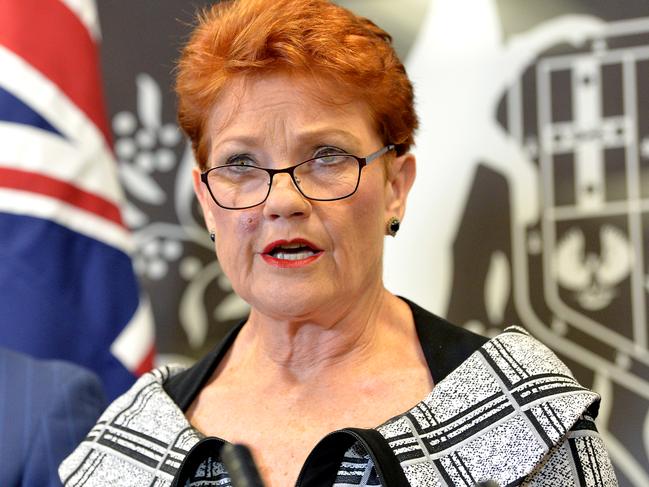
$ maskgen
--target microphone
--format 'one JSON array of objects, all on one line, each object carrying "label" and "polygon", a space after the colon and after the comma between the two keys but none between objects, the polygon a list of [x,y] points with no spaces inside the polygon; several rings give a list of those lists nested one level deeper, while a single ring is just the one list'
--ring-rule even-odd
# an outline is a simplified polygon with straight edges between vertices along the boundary
[{"label": "microphone", "polygon": [[230,476],[233,487],[263,487],[264,485],[261,479],[255,463],[250,451],[247,447],[241,444],[233,444],[227,443],[222,446],[221,458]]},{"label": "microphone", "polygon": [[[253,458],[249,449],[245,445],[225,443],[222,448],[221,458],[230,476],[233,487],[264,487],[264,486]],[[475,487],[500,487],[494,480],[488,480],[475,483]]]}]

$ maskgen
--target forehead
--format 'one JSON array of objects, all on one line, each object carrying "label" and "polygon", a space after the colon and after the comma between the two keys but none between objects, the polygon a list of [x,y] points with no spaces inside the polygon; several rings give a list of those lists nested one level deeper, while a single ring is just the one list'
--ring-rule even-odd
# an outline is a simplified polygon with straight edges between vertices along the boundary
[{"label": "forehead", "polygon": [[261,77],[238,77],[230,82],[212,108],[208,121],[208,130],[212,147],[226,139],[239,136],[256,137],[275,137],[282,134],[296,136],[309,133],[334,129],[341,132],[347,131],[358,139],[378,139],[378,134],[374,128],[370,111],[366,103],[332,83],[322,79],[283,74],[278,73]]}]

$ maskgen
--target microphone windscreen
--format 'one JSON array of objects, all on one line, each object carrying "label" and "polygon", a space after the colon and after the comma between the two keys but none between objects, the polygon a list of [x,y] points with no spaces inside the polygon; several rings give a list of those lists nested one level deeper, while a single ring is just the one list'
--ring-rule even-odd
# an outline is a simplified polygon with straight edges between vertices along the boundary
[{"label": "microphone windscreen", "polygon": [[263,487],[263,483],[261,479],[255,463],[250,451],[246,446],[239,444],[232,444],[226,443],[223,447],[221,453],[221,458],[230,476],[233,487]]}]

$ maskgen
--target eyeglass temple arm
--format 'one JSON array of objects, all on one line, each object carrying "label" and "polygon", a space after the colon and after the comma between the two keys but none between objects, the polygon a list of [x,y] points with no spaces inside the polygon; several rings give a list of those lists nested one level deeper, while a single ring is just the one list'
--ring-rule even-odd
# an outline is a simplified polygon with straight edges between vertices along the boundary
[{"label": "eyeglass temple arm", "polygon": [[388,144],[381,149],[365,158],[365,163],[368,164],[374,160],[380,157],[390,151],[396,149],[396,146],[393,144]]}]

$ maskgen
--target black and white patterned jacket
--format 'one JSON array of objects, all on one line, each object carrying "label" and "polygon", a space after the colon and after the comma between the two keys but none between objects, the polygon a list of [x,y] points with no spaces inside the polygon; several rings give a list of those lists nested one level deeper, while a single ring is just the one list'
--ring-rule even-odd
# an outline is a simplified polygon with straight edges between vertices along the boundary
[{"label": "black and white patterned jacket", "polygon": [[[299,487],[414,486],[472,486],[490,479],[501,486],[617,486],[617,482],[606,450],[594,424],[600,397],[578,384],[568,369],[550,350],[521,329],[513,326],[489,341],[454,326],[410,303],[424,353],[436,384],[430,394],[410,410],[373,429],[344,429],[327,435],[308,456],[297,483]],[[189,370],[168,365],[142,376],[134,386],[107,409],[85,440],[62,465],[59,472],[66,487],[117,486],[231,486],[230,477],[218,458],[223,440],[204,437],[189,424],[183,413],[234,340],[237,329],[210,356]]]}]

